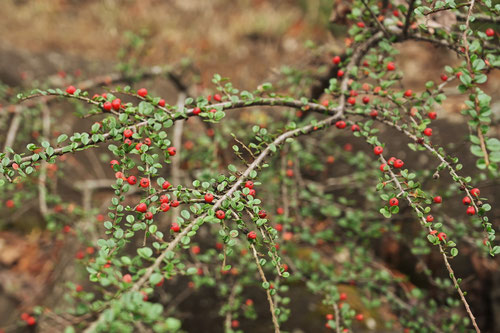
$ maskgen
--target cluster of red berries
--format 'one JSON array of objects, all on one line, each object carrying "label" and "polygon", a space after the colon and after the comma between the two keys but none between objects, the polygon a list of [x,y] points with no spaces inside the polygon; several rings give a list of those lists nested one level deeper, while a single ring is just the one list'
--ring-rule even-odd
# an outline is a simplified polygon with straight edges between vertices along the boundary
[{"label": "cluster of red berries", "polygon": [[[471,216],[475,215],[476,211],[474,206],[471,205],[472,201],[470,197],[469,196],[465,196],[462,200],[462,203],[467,206],[468,206],[466,212],[467,215]],[[471,197],[472,196],[478,198],[480,193],[480,191],[478,188],[474,188],[470,190]]]},{"label": "cluster of red berries", "polygon": [[[386,168],[387,165],[391,166],[397,169],[399,169],[403,167],[404,166],[404,162],[400,159],[398,159],[395,157],[391,157],[387,162],[387,164],[384,163],[380,165],[380,170],[383,172],[387,171]],[[380,149],[382,149],[381,146]],[[374,153],[377,154],[377,152]]]},{"label": "cluster of red berries", "polygon": [[[341,293],[339,299],[341,301],[338,306],[340,308],[342,308],[344,304],[345,303],[342,302],[347,300],[347,294],[345,293]],[[361,313],[359,313],[355,315],[355,319],[358,321],[363,321],[364,319],[364,315]],[[330,313],[325,316],[327,320],[328,321],[333,321],[335,318],[333,314]],[[325,327],[330,329],[332,328],[328,322],[325,324]],[[346,333],[350,331],[346,328],[344,328],[342,332]]]},{"label": "cluster of red berries", "polygon": [[36,319],[32,316],[27,313],[22,313],[20,317],[28,326],[32,326],[36,324]]}]

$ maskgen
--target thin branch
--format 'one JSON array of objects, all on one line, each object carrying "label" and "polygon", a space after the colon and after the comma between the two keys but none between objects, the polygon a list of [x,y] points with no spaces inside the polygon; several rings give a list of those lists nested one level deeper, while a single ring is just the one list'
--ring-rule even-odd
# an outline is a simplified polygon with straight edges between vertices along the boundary
[{"label": "thin branch", "polygon": [[406,37],[407,37],[408,33],[408,31],[413,14],[415,2],[415,0],[410,0],[409,4],[408,11],[405,18],[405,24],[403,30],[403,36]]},{"label": "thin branch", "polygon": [[[273,300],[268,287],[267,287],[266,292],[267,298],[269,305],[270,311],[272,318],[275,333],[279,333],[280,331],[279,323],[276,316],[275,311],[276,313],[275,308]],[[259,274],[263,283],[267,283],[268,285],[268,282],[259,261],[256,249],[254,245],[255,244],[251,244],[252,253],[256,262]]]}]

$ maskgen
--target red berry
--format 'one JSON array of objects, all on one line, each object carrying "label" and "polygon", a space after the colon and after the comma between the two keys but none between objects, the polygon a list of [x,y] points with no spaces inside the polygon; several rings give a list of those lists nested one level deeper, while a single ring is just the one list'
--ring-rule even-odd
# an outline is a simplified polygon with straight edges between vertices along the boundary
[{"label": "red berry", "polygon": [[70,94],[74,94],[76,92],[76,88],[73,86],[68,86],[66,89],[66,93]]},{"label": "red berry", "polygon": [[106,111],[110,111],[112,108],[112,104],[109,102],[104,102],[103,105],[103,109]]},{"label": "red berry", "polygon": [[277,211],[276,209],[278,215],[280,215],[284,214],[284,209],[280,207],[278,209],[277,207]]},{"label": "red berry", "polygon": [[471,203],[471,199],[467,196],[462,199],[462,203],[465,205],[470,205]]},{"label": "red berry", "polygon": [[146,146],[151,146],[151,145],[152,142],[150,138],[145,138],[144,140],[144,144],[148,145]]},{"label": "red berry", "polygon": [[475,208],[473,206],[469,206],[466,211],[467,215],[471,215],[469,216],[475,215]]},{"label": "red berry", "polygon": [[340,296],[340,300],[343,301],[347,300],[347,294],[345,293],[341,293]]},{"label": "red berry", "polygon": [[393,166],[396,168],[400,168],[403,167],[404,163],[401,159],[397,159],[393,162]]},{"label": "red berry", "polygon": [[396,158],[394,157],[390,157],[388,161],[389,166],[390,165],[394,165],[394,163],[396,160]]},{"label": "red berry", "polygon": [[364,104],[368,104],[370,100],[371,99],[367,96],[363,97],[362,101]]},{"label": "red berry", "polygon": [[180,225],[179,227],[178,223],[174,223],[176,222],[172,223],[172,225],[170,229],[174,232],[179,232],[180,230]]},{"label": "red berry", "polygon": [[143,97],[147,96],[148,92],[147,89],[143,88],[142,88],[138,90],[137,93],[139,96]]},{"label": "red berry", "polygon": [[433,222],[434,218],[432,215],[428,215],[426,218],[426,222]]},{"label": "red berry", "polygon": [[366,25],[362,22],[358,22],[357,25],[359,28],[364,28],[365,26]]},{"label": "red berry", "polygon": [[161,195],[159,200],[160,200],[161,203],[167,203],[169,202],[169,198],[168,195]]},{"label": "red berry", "polygon": [[294,173],[292,169],[287,169],[286,172],[286,176],[289,177],[293,177]]},{"label": "red berry", "polygon": [[30,316],[26,321],[27,325],[32,326],[36,324],[36,319],[34,317]]},{"label": "red berry", "polygon": [[338,70],[337,74],[337,78],[338,76],[339,78],[343,76],[344,75],[344,71],[342,70]]},{"label": "red berry", "polygon": [[441,196],[437,196],[433,198],[434,203],[438,204],[442,203],[442,198]]},{"label": "red berry", "polygon": [[387,171],[385,170],[386,164],[385,163],[380,165],[380,170],[383,172]]},{"label": "red berry", "polygon": [[374,118],[378,116],[378,111],[376,110],[371,110],[370,115],[373,119]]},{"label": "red berry", "polygon": [[433,120],[437,118],[437,113],[433,111],[428,113],[428,117]]},{"label": "red berry", "polygon": [[391,198],[389,201],[389,205],[392,206],[398,206],[399,202],[397,198]]},{"label": "red berry", "polygon": [[263,219],[267,217],[267,212],[265,210],[261,210],[258,212],[258,216]]},{"label": "red berry", "polygon": [[247,182],[246,180],[245,187],[246,187],[250,189],[252,189],[254,187],[254,183],[252,181],[248,180]]},{"label": "red berry", "polygon": [[391,71],[395,70],[395,66],[394,62],[389,62],[387,65],[387,70],[390,71]]},{"label": "red berry", "polygon": [[176,148],[174,147],[169,147],[167,150],[169,155],[172,156],[176,155]]},{"label": "red berry", "polygon": [[348,103],[352,105],[355,105],[356,103],[356,99],[353,97],[349,97],[347,100]]},{"label": "red berry", "polygon": [[212,202],[214,198],[213,194],[209,193],[207,193],[204,198],[205,202],[210,203]]},{"label": "red berry", "polygon": [[231,327],[234,328],[238,328],[240,324],[238,320],[232,320],[231,323]]},{"label": "red berry", "polygon": [[166,103],[164,99],[160,99],[158,103],[159,106],[163,107],[167,104]]},{"label": "red berry", "polygon": [[163,212],[167,212],[170,208],[170,205],[166,202],[165,202],[161,204],[160,208]]},{"label": "red berry", "polygon": [[394,10],[393,13],[393,14],[395,17],[399,17],[399,11],[398,10]]},{"label": "red berry", "polygon": [[336,56],[332,58],[332,63],[337,64],[338,64],[342,61],[341,60],[340,56]]},{"label": "red berry", "polygon": [[[250,189],[248,195],[250,195],[254,197],[256,193],[255,189]],[[290,175],[289,177],[291,177]]]},{"label": "red berry", "polygon": [[281,224],[276,224],[275,229],[276,230],[279,232],[281,232],[283,229],[283,225]]},{"label": "red berry", "polygon": [[326,317],[327,320],[333,320],[334,318],[333,314],[327,314]]},{"label": "red berry", "polygon": [[361,130],[360,129],[360,128],[357,124],[353,124],[351,127],[351,129],[353,132]]},{"label": "red berry", "polygon": [[178,200],[174,200],[173,202],[172,200],[171,206],[175,208],[176,207],[178,207],[180,203],[179,202]]},{"label": "red berry", "polygon": [[341,121],[337,121],[335,125],[336,127],[340,129],[344,129],[346,126],[346,125],[345,121],[339,120]]},{"label": "red berry", "polygon": [[447,237],[447,235],[443,232],[439,232],[437,236],[440,241],[444,241]]},{"label": "red berry", "polygon": [[441,74],[441,80],[443,81],[447,81],[448,80],[448,76],[445,74]]},{"label": "red berry", "polygon": [[130,283],[132,282],[132,278],[130,274],[126,274],[122,277],[122,281],[126,283]]},{"label": "red berry", "polygon": [[165,190],[167,190],[171,185],[168,181],[164,181],[162,185],[162,188]]},{"label": "red berry", "polygon": [[128,145],[129,147],[132,143],[132,141],[131,140],[127,138],[127,139],[124,140],[124,144]]},{"label": "red berry", "polygon": [[425,128],[423,132],[424,135],[428,136],[432,136],[432,129],[430,128]]},{"label": "red berry", "polygon": [[197,115],[201,113],[201,109],[198,107],[194,107],[192,113],[195,115]]},{"label": "red berry", "polygon": [[222,220],[223,219],[225,218],[225,212],[222,210],[217,210],[215,214],[217,218]]},{"label": "red berry", "polygon": [[150,184],[149,179],[145,178],[141,178],[140,182],[140,186],[144,188],[148,187]]},{"label": "red berry", "polygon": [[358,94],[356,90],[351,90],[350,92],[350,96],[356,97],[357,95],[358,97]]},{"label": "red berry", "polygon": [[476,196],[474,197],[478,197],[480,193],[480,190],[477,188],[472,188],[474,189],[470,190],[471,195]]},{"label": "red berry", "polygon": [[218,102],[219,102],[223,99],[222,98],[220,94],[215,94],[213,97],[214,100]]},{"label": "red berry", "polygon": [[134,132],[130,129],[125,129],[123,133],[124,137],[128,138],[132,137],[133,133]]},{"label": "red berry", "polygon": [[355,316],[356,320],[361,321],[363,321],[364,317],[363,314],[358,314]]},{"label": "red berry", "polygon": [[149,220],[153,219],[153,215],[152,212],[148,212],[150,211],[146,212],[145,217],[145,219]]},{"label": "red berry", "polygon": [[253,240],[257,238],[257,235],[255,231],[251,231],[247,234],[247,238]]},{"label": "red berry", "polygon": [[380,146],[376,146],[375,148],[374,146],[374,153],[375,155],[379,155],[382,154],[383,150],[384,149]]},{"label": "red berry", "polygon": [[136,150],[140,151],[142,146],[142,143],[137,143],[135,147]]},{"label": "red berry", "polygon": [[115,99],[111,102],[111,104],[113,109],[115,110],[119,110],[121,106],[121,100],[117,98]]},{"label": "red berry", "polygon": [[409,89],[405,91],[404,94],[405,97],[411,97],[413,93],[411,89]]},{"label": "red berry", "polygon": [[492,28],[487,28],[485,32],[488,37],[490,37],[494,36],[495,32]]},{"label": "red berry", "polygon": [[147,205],[145,203],[141,203],[137,205],[136,210],[137,212],[144,213],[147,211]]},{"label": "red berry", "polygon": [[137,178],[134,176],[130,176],[127,178],[127,182],[131,185],[135,185],[137,182]]},{"label": "red berry", "polygon": [[23,321],[27,321],[30,316],[28,313],[22,313],[21,316],[20,316]]}]

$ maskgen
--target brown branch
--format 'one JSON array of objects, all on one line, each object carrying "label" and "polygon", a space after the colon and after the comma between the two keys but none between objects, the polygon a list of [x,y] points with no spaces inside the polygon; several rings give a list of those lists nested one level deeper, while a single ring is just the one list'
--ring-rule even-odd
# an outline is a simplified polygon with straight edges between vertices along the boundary
[{"label": "brown branch", "polygon": [[[279,323],[276,316],[275,312],[275,308],[273,300],[268,287],[267,287],[266,292],[267,298],[269,305],[270,311],[272,318],[275,333],[279,333],[280,331]],[[265,283],[269,284],[264,273],[259,261],[256,249],[254,245],[252,243],[251,247],[254,258],[255,259],[259,274],[263,283]]]},{"label": "brown branch", "polygon": [[408,30],[410,26],[411,19],[412,19],[415,2],[415,0],[410,0],[409,4],[408,11],[405,18],[405,24],[403,28],[403,36],[406,37],[407,37],[408,33]]}]

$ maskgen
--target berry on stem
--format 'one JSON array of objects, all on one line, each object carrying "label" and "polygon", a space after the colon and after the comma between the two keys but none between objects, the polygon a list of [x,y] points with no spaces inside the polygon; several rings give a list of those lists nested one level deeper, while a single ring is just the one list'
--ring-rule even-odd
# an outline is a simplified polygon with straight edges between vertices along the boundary
[{"label": "berry on stem", "polygon": [[442,198],[441,196],[437,196],[433,198],[433,202],[437,204],[443,203],[442,202]]},{"label": "berry on stem", "polygon": [[255,240],[257,237],[257,235],[255,231],[251,231],[247,234],[247,238],[251,240]]},{"label": "berry on stem", "polygon": [[146,97],[148,93],[147,89],[143,88],[142,88],[137,91],[137,95],[141,96],[142,97]]},{"label": "berry on stem", "polygon": [[223,219],[225,218],[225,212],[222,210],[217,210],[215,214],[217,218],[222,220]]},{"label": "berry on stem", "polygon": [[147,205],[145,203],[141,203],[137,205],[136,210],[137,212],[144,213],[147,211]]},{"label": "berry on stem", "polygon": [[140,182],[140,186],[144,188],[148,187],[150,183],[148,178],[141,178]]},{"label": "berry on stem", "polygon": [[466,214],[470,216],[476,215],[475,214],[476,212],[474,207],[473,206],[469,206],[466,211]]},{"label": "berry on stem", "polygon": [[130,176],[127,178],[127,182],[131,185],[135,185],[137,182],[137,178],[134,176]]},{"label": "berry on stem", "polygon": [[76,88],[73,86],[71,85],[66,88],[66,93],[71,94],[71,95],[75,93],[76,92]]},{"label": "berry on stem", "polygon": [[209,193],[208,193],[206,194],[205,194],[204,198],[205,202],[210,203],[212,202],[214,198],[213,194]]},{"label": "berry on stem", "polygon": [[373,150],[375,155],[379,155],[383,153],[383,148],[381,146],[377,146],[373,148],[375,149]]},{"label": "berry on stem", "polygon": [[398,206],[399,202],[397,198],[391,198],[389,201],[389,205],[392,206]]}]

